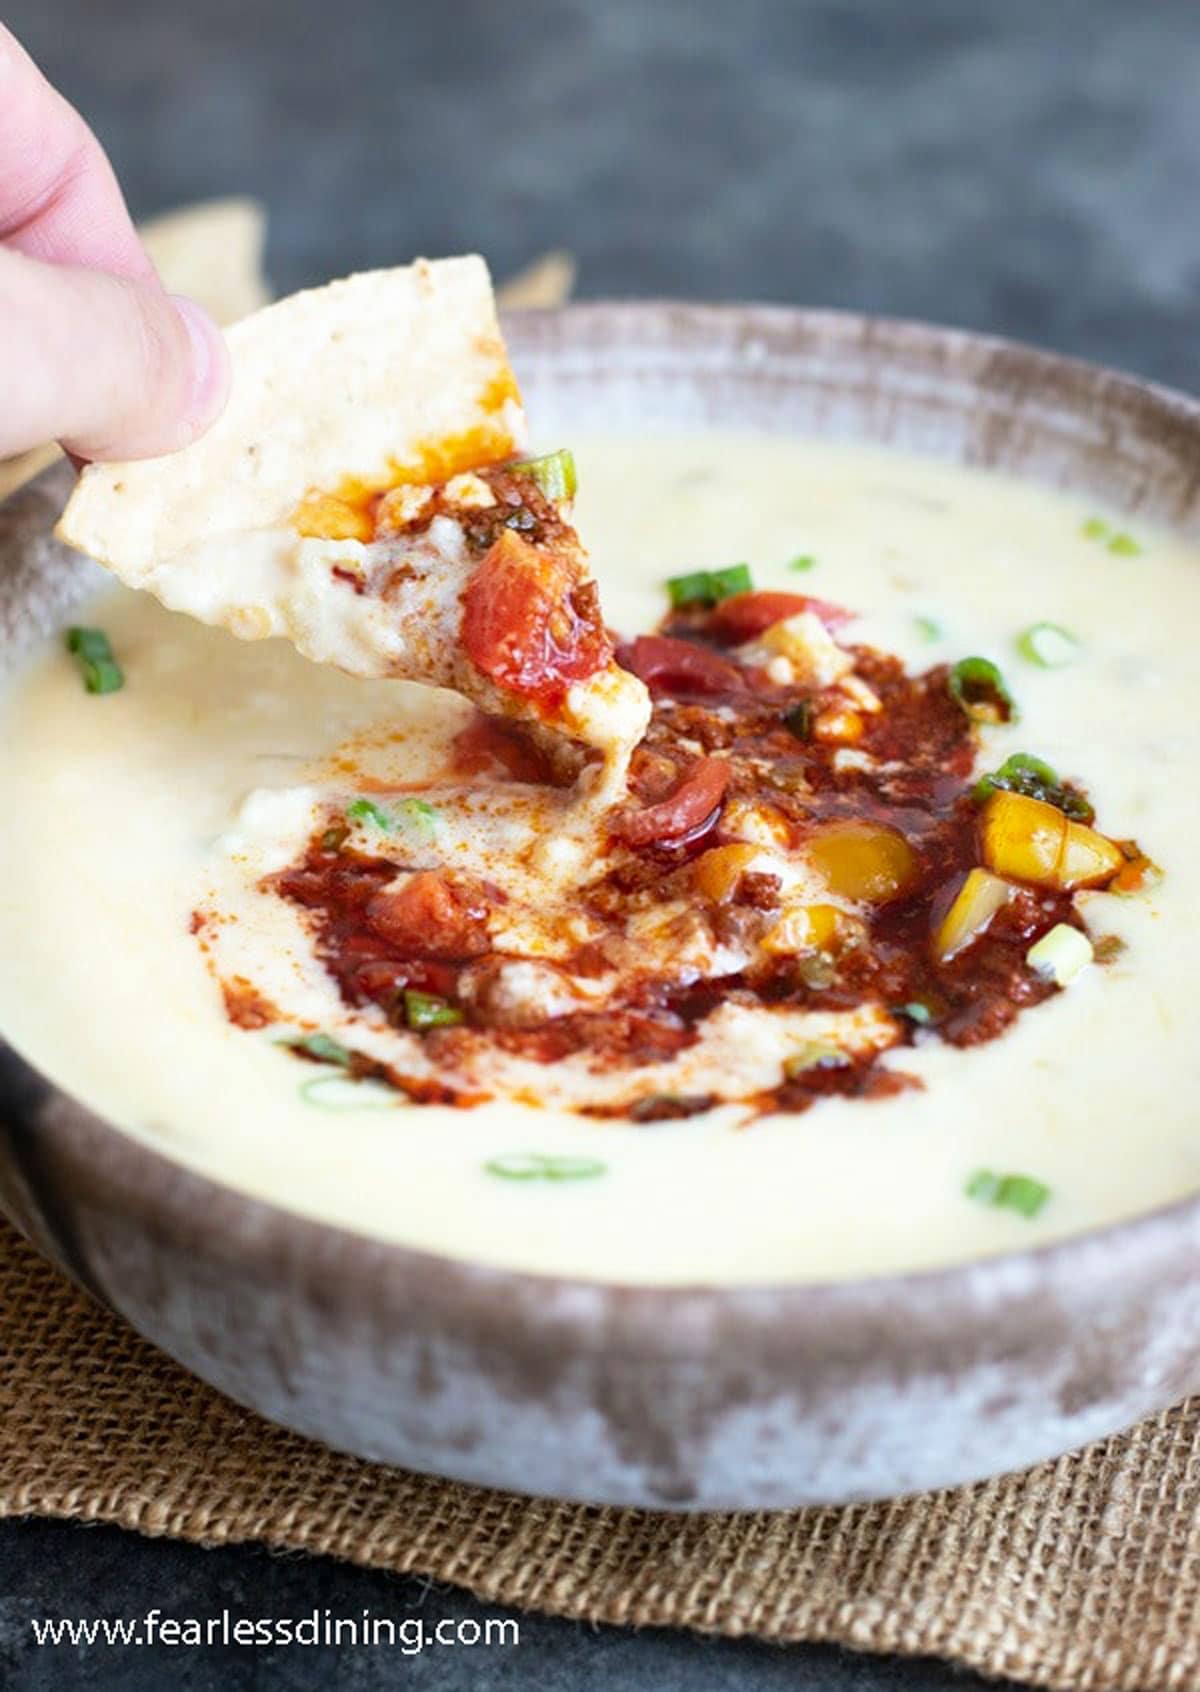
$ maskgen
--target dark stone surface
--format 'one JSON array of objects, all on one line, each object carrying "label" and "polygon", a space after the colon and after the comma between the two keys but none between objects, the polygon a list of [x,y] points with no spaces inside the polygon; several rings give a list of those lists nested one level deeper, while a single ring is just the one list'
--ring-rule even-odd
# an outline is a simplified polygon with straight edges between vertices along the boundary
[{"label": "dark stone surface", "polygon": [[[116,1529],[44,1522],[0,1523],[0,1686],[8,1692],[215,1692],[378,1692],[400,1686],[424,1692],[503,1691],[518,1687],[553,1692],[727,1692],[751,1685],[760,1692],[984,1692],[985,1682],[926,1660],[876,1659],[822,1647],[791,1648],[656,1630],[601,1628],[498,1609],[451,1589],[296,1555],[279,1556],[254,1548],[205,1550],[165,1541],[145,1541]],[[305,1617],[392,1618],[399,1639],[413,1638],[418,1618],[430,1631],[440,1622],[516,1618],[520,1629],[519,1644],[435,1645],[413,1654],[398,1645],[360,1646],[290,1645],[171,1647],[36,1645],[30,1620],[63,1615],[140,1621],[155,1606],[174,1618],[254,1618]]]},{"label": "dark stone surface", "polygon": [[[541,249],[564,244],[580,255],[582,293],[764,298],[883,311],[991,329],[1200,389],[1200,101],[1200,13],[1193,0],[971,0],[440,0],[8,0],[4,16],[106,141],[139,216],[197,196],[249,190],[270,205],[272,279],[284,290],[367,265],[480,247],[501,276]],[[239,1549],[212,1552],[55,1523],[0,1525],[0,1684],[33,1692],[185,1689],[536,1686],[543,1690],[818,1687],[835,1692],[902,1692],[974,1684],[938,1666],[523,1618],[521,1647],[427,1651],[220,1648],[169,1652],[32,1646],[30,1615],[139,1616],[155,1604],[173,1616],[338,1614],[467,1618],[486,1612],[466,1596],[324,1562]]]},{"label": "dark stone surface", "polygon": [[7,19],[101,133],[139,214],[202,195],[249,189],[270,204],[272,276],[285,291],[360,266],[479,246],[502,275],[542,248],[566,244],[580,255],[582,292],[771,298],[912,315],[1013,334],[1195,388],[1200,385],[1197,284],[1200,279],[1200,13],[1190,0],[814,0],[340,0],[8,0]]}]

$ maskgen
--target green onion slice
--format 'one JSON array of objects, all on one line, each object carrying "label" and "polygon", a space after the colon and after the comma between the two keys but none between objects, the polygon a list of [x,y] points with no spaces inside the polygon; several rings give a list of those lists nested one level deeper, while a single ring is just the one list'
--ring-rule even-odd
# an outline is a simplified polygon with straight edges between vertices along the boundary
[{"label": "green onion slice", "polygon": [[66,648],[78,660],[86,691],[91,694],[106,694],[120,690],[124,684],[124,675],[114,656],[107,634],[97,628],[76,626],[68,629],[65,639]]},{"label": "green onion slice", "polygon": [[306,1054],[318,1060],[348,1068],[352,1060],[352,1053],[339,1042],[323,1032],[315,1032],[300,1038],[283,1040],[279,1043],[289,1048]]},{"label": "green onion slice", "polygon": [[911,1001],[896,1007],[896,1013],[907,1018],[911,1022],[923,1026],[931,1025],[933,1018],[933,1013],[927,1005],[919,1001]]},{"label": "green onion slice", "polygon": [[599,1160],[582,1156],[544,1154],[531,1152],[505,1154],[487,1161],[483,1166],[486,1172],[503,1179],[524,1181],[539,1180],[558,1182],[594,1178],[607,1172],[607,1165]]},{"label": "green onion slice", "polygon": [[439,814],[435,807],[427,801],[416,797],[409,797],[400,801],[395,808],[396,819],[402,827],[426,839],[431,839],[436,833]]},{"label": "green onion slice", "polygon": [[970,656],[957,662],[949,673],[948,684],[949,691],[969,717],[980,722],[1012,722],[1018,718],[1018,710],[997,666],[989,660],[980,656]]},{"label": "green onion slice", "polygon": [[1083,522],[1080,533],[1086,538],[1104,543],[1108,551],[1114,555],[1128,557],[1140,555],[1143,549],[1141,545],[1135,537],[1124,531],[1114,531],[1109,523],[1101,517],[1093,516]]},{"label": "green onion slice", "polygon": [[403,996],[405,1018],[408,1026],[415,1030],[421,1030],[460,1025],[463,1020],[463,1012],[443,998],[412,989],[406,989]]},{"label": "green onion slice", "polygon": [[1040,1212],[1051,1196],[1051,1189],[1031,1176],[1020,1174],[996,1174],[988,1170],[982,1169],[975,1172],[966,1183],[965,1192],[967,1196],[995,1207],[1010,1209],[1028,1218],[1033,1218]]},{"label": "green onion slice", "polygon": [[1091,824],[1094,818],[1094,808],[1083,793],[1068,783],[1061,781],[1054,769],[1042,760],[1026,753],[1017,753],[1010,756],[999,769],[980,778],[974,786],[973,797],[977,803],[983,803],[999,788],[1052,804],[1073,820]]},{"label": "green onion slice", "polygon": [[364,1079],[357,1081],[338,1075],[316,1076],[300,1086],[299,1093],[305,1102],[317,1108],[336,1112],[360,1110],[381,1110],[398,1108],[407,1103],[403,1095],[379,1082]]},{"label": "green onion slice", "polygon": [[357,799],[347,807],[346,816],[352,820],[367,823],[385,833],[392,833],[399,829],[406,829],[428,839],[436,832],[438,813],[435,807],[425,800],[411,797],[400,800],[390,811],[369,798]]},{"label": "green onion slice", "polygon": [[733,595],[752,590],[753,582],[749,564],[739,563],[712,571],[699,571],[667,579],[667,585],[672,607],[678,609],[692,605],[713,605]]},{"label": "green onion slice", "polygon": [[806,741],[810,739],[814,714],[814,707],[810,701],[802,700],[791,706],[783,716],[783,723],[796,739]]},{"label": "green onion slice", "polygon": [[393,826],[393,819],[385,810],[373,801],[365,798],[360,798],[351,803],[346,810],[346,816],[354,821],[369,823],[382,832],[391,833]]},{"label": "green onion slice", "polygon": [[712,598],[709,572],[700,571],[667,579],[667,587],[672,607],[676,609],[695,604],[711,603]]},{"label": "green onion slice", "polygon": [[1072,632],[1055,623],[1039,622],[1025,629],[1016,639],[1017,650],[1030,662],[1046,669],[1064,668],[1077,660],[1083,645]]},{"label": "green onion slice", "polygon": [[1110,553],[1119,556],[1136,556],[1141,554],[1142,548],[1139,542],[1132,536],[1124,532],[1118,532],[1109,539],[1107,549]]},{"label": "green onion slice", "polygon": [[714,599],[718,601],[752,589],[753,583],[750,568],[747,563],[741,562],[715,570],[709,573]]},{"label": "green onion slice", "polygon": [[943,638],[944,630],[941,624],[931,617],[925,616],[919,616],[914,619],[915,626],[926,642],[933,643]]},{"label": "green onion slice", "polygon": [[795,572],[808,572],[814,568],[817,561],[813,555],[803,554],[792,558],[787,565],[788,569]]},{"label": "green onion slice", "polygon": [[530,475],[544,495],[550,500],[563,501],[573,499],[577,490],[577,473],[573,453],[568,449],[562,448],[544,455],[514,462],[509,468]]}]

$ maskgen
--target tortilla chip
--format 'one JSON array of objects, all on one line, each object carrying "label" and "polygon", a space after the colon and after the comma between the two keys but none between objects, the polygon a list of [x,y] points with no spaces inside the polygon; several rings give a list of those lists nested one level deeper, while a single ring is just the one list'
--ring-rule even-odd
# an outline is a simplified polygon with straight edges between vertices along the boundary
[{"label": "tortilla chip", "polygon": [[538,308],[544,309],[562,306],[569,299],[574,283],[577,268],[575,258],[567,251],[555,250],[542,255],[502,284],[497,291],[498,302],[503,310]]},{"label": "tortilla chip", "polygon": [[204,202],[174,210],[139,226],[139,234],[168,291],[192,296],[222,325],[228,325],[266,305],[271,297],[262,272],[266,219],[262,204],[246,196]]},{"label": "tortilla chip", "polygon": [[[60,538],[106,564],[129,586],[149,585],[166,602],[199,614],[192,593],[173,601],[171,562],[227,542],[233,548],[255,531],[289,529],[299,505],[312,495],[445,479],[462,469],[511,458],[525,443],[524,415],[497,323],[488,272],[482,258],[470,256],[365,273],[281,301],[245,319],[228,333],[235,383],[227,410],[203,439],[176,453],[152,460],[88,466],[56,530]],[[227,622],[222,607],[212,606],[206,620]]]},{"label": "tortilla chip", "polygon": [[5,499],[56,459],[59,455],[59,449],[51,444],[34,448],[11,457],[0,460],[0,502]]}]

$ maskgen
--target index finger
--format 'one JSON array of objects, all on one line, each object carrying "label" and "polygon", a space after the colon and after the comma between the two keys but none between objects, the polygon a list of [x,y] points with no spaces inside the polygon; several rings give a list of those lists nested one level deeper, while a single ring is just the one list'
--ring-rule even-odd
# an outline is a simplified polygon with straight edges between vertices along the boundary
[{"label": "index finger", "polygon": [[74,108],[52,87],[9,30],[0,22],[0,242],[42,261],[82,265],[140,279],[155,279],[156,273],[136,234],[111,165],[97,139]]}]

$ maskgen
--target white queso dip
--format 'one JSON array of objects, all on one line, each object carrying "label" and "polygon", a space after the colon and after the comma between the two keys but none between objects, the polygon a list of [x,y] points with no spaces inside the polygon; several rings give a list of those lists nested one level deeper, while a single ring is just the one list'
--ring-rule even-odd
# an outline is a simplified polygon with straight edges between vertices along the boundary
[{"label": "white queso dip", "polygon": [[[124,1130],[186,1165],[245,1192],[354,1230],[444,1254],[563,1276],[633,1283],[819,1282],[944,1264],[1066,1236],[1191,1194],[1200,1185],[1200,1045],[1190,1030],[1193,960],[1200,954],[1200,845],[1191,826],[1200,680],[1190,632],[1200,624],[1200,559],[1194,546],[1030,485],[869,449],[721,432],[575,440],[580,490],[574,520],[590,552],[607,621],[642,678],[657,672],[656,713],[636,774],[642,813],[679,800],[670,772],[655,776],[668,733],[711,775],[746,727],[718,683],[679,676],[652,642],[694,640],[699,664],[758,676],[797,744],[782,762],[800,812],[821,801],[822,850],[791,850],[787,809],[754,798],[745,771],[757,767],[756,739],[735,782],[726,769],[702,819],[667,841],[626,826],[620,885],[604,881],[571,825],[569,794],[499,763],[471,707],[457,694],[361,679],[304,660],[279,640],[249,646],[117,588],[75,614],[105,634],[125,683],[90,694],[60,637],[29,655],[5,686],[2,742],[9,817],[0,840],[0,1029],[27,1059]],[[406,881],[446,870],[485,889],[484,949],[465,944],[394,980],[399,1026],[380,987],[400,940],[379,917],[373,953],[356,913],[385,892],[398,862]],[[923,832],[939,775],[931,762],[922,788],[880,738],[879,720],[927,706],[958,767],[958,831]],[[613,1009],[613,984],[649,958],[670,958],[673,993]],[[731,630],[736,611],[764,595],[806,596],[813,607]],[[904,718],[932,760],[925,717]],[[868,969],[873,947],[895,951],[894,966]],[[914,913],[920,873],[940,885]],[[870,791],[865,845],[853,807]],[[590,1017],[582,1048],[560,1031]],[[795,691],[810,686],[826,704],[811,712]],[[900,953],[918,944],[919,987]]]}]

